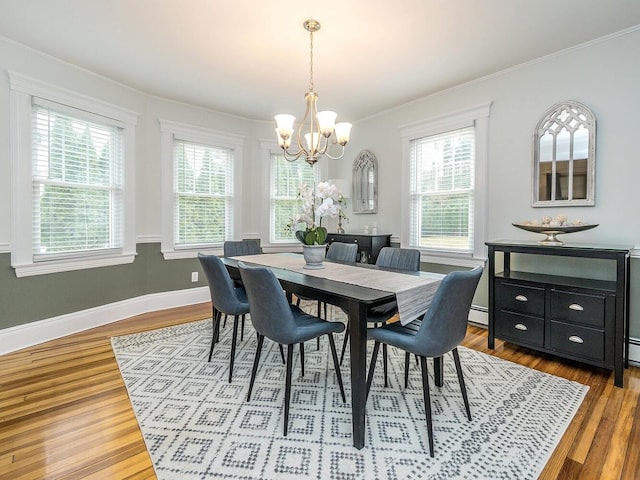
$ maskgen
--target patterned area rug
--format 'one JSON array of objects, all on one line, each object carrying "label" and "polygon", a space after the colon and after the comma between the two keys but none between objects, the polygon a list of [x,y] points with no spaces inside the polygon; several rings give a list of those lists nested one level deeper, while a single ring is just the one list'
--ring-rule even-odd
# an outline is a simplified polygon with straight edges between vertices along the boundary
[{"label": "patterned area rug", "polygon": [[[305,377],[300,377],[299,358],[294,372],[288,437],[283,437],[284,368],[277,346],[266,339],[251,403],[245,401],[257,339],[248,320],[243,341],[238,342],[232,384],[227,383],[232,323],[223,328],[211,362],[206,362],[211,336],[211,320],[206,320],[112,339],[113,348],[158,478],[163,479],[366,479],[532,479],[537,478],[586,394],[586,386],[464,348],[459,349],[466,380],[473,420],[467,422],[451,355],[445,357],[445,385],[440,389],[431,386],[435,441],[435,459],[429,456],[419,369],[412,360],[409,389],[403,387],[404,354],[389,348],[389,388],[383,388],[381,362],[368,400],[366,446],[361,451],[352,447],[348,355],[342,369],[348,402],[341,401],[326,337],[317,351],[315,341],[305,344]],[[336,308],[330,314],[339,321],[342,314]]]}]

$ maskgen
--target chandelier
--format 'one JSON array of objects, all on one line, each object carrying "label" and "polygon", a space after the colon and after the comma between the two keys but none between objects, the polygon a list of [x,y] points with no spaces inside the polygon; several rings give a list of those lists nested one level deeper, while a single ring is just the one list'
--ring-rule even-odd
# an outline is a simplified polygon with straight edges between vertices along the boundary
[{"label": "chandelier", "polygon": [[[344,155],[344,147],[349,140],[352,124],[345,122],[335,123],[337,113],[330,111],[324,111],[318,112],[316,106],[318,95],[314,92],[313,75],[313,34],[320,29],[321,25],[317,20],[309,19],[303,23],[304,28],[310,33],[310,76],[309,89],[305,96],[306,110],[301,124],[297,132],[295,150],[291,150],[291,141],[294,134],[294,126],[295,116],[287,114],[279,114],[274,117],[277,124],[276,132],[278,137],[279,146],[283,149],[285,159],[292,162],[303,156],[306,162],[313,166],[321,156],[326,154],[329,158],[338,159]],[[340,145],[341,149],[340,154],[336,156],[331,155],[328,150],[331,145]]]}]

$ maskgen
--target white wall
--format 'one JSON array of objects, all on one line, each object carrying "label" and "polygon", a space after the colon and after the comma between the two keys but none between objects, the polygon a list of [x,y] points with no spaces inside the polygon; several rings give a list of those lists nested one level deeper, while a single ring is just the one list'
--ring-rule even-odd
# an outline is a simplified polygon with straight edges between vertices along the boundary
[{"label": "white wall", "polygon": [[[564,212],[572,219],[580,218],[587,222],[601,224],[596,229],[570,236],[572,241],[600,242],[622,244],[640,244],[640,223],[637,219],[640,160],[634,141],[640,131],[640,84],[640,30],[632,32],[558,54],[445,91],[356,123],[353,128],[353,139],[349,147],[349,157],[352,161],[361,149],[370,149],[379,161],[379,213],[375,215],[352,215],[348,230],[361,231],[362,226],[377,221],[380,230],[399,235],[402,215],[399,198],[403,191],[400,181],[401,153],[399,127],[486,102],[492,102],[490,121],[488,219],[488,239],[511,238],[533,239],[536,235],[515,229],[510,223]],[[585,104],[594,112],[597,120],[596,187],[596,207],[534,208],[530,206],[531,191],[532,133],[546,109],[562,100],[575,100]],[[337,176],[347,175],[350,162],[344,162]]]}]

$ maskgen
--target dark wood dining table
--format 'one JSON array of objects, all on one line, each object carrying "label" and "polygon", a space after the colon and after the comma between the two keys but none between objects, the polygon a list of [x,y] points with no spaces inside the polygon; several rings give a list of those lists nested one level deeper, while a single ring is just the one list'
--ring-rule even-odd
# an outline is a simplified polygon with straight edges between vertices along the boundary
[{"label": "dark wood dining table", "polygon": [[[395,300],[394,293],[305,274],[302,272],[270,267],[289,296],[292,294],[319,300],[342,308],[349,316],[351,387],[352,421],[353,445],[359,449],[363,448],[365,443],[365,407],[367,398],[366,389],[366,375],[367,313],[370,308]],[[221,258],[232,276],[237,276],[239,272],[237,258]],[[402,271],[402,273],[413,275],[428,275],[433,277],[434,273],[420,272],[410,272]],[[373,265],[357,264],[353,268],[380,268]],[[259,264],[258,257],[255,262]]]}]

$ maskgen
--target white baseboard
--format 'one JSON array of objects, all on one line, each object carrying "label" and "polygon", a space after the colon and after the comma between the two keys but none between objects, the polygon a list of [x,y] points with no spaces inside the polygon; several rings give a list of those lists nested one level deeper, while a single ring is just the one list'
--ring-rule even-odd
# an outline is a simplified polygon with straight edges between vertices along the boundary
[{"label": "white baseboard", "polygon": [[481,307],[476,308],[472,307],[469,313],[469,321],[473,323],[485,326],[488,326],[488,314],[487,310]]},{"label": "white baseboard", "polygon": [[629,362],[635,366],[640,367],[640,338],[636,338],[630,337],[629,354]]},{"label": "white baseboard", "polygon": [[0,330],[0,355],[92,328],[145,313],[160,310],[210,301],[210,295],[209,288],[205,286],[196,288],[150,294],[88,309]]}]

